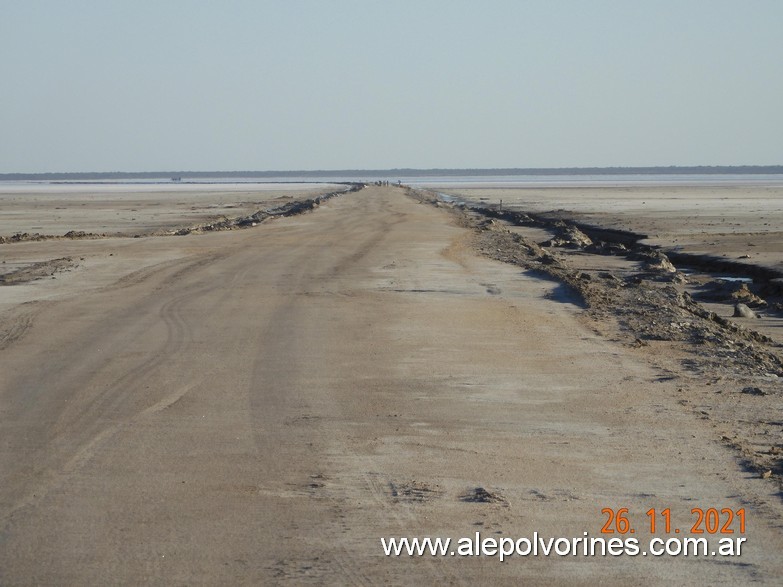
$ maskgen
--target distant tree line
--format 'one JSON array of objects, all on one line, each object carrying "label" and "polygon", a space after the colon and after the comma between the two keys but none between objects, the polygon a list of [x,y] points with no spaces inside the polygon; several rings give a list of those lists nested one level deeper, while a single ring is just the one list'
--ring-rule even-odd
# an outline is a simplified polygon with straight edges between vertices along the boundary
[{"label": "distant tree line", "polygon": [[425,169],[404,168],[386,169],[374,169],[261,171],[205,171],[105,172],[37,173],[10,173],[0,174],[0,180],[11,181],[83,181],[162,180],[166,178],[175,178],[179,181],[203,179],[225,179],[320,178],[363,177],[434,177],[559,175],[608,175],[671,174],[687,175],[700,174],[783,174],[783,165],[761,166],[679,166],[657,167],[578,167],[556,168],[482,168],[460,169],[441,168]]}]

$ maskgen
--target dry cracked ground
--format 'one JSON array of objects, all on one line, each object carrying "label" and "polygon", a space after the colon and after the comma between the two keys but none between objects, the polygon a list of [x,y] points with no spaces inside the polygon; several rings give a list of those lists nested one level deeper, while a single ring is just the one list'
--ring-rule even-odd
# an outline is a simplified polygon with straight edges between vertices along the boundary
[{"label": "dry cracked ground", "polygon": [[[737,453],[718,439],[714,427],[682,403],[682,386],[639,350],[608,340],[587,325],[571,293],[556,282],[476,253],[473,234],[448,212],[410,198],[403,189],[372,187],[330,200],[307,214],[267,221],[254,228],[189,236],[7,244],[3,247],[32,247],[51,258],[81,259],[100,249],[102,258],[51,279],[5,287],[0,346],[0,584],[293,584],[779,584],[783,563],[783,515],[778,484],[743,467]],[[741,557],[609,556],[514,556],[501,563],[493,556],[384,556],[381,537],[533,537],[599,537],[607,518],[603,508],[625,508],[643,551],[650,538],[648,509],[670,509],[673,525],[689,536],[696,508],[747,512]]]}]

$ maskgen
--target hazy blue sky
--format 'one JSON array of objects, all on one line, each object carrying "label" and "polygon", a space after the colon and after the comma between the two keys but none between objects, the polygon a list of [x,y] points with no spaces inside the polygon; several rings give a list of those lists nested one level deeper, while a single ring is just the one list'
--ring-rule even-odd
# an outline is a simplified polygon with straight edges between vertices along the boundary
[{"label": "hazy blue sky", "polygon": [[544,167],[561,166],[783,164],[783,0],[526,1],[393,0],[210,0],[0,0],[0,172],[151,170],[267,170],[414,167]]}]

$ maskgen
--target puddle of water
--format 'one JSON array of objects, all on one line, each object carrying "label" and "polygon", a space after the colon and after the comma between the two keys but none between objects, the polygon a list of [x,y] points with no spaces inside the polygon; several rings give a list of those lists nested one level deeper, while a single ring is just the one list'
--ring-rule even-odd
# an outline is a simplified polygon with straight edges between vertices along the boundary
[{"label": "puddle of water", "polygon": [[452,203],[457,201],[457,198],[448,194],[447,194],[440,192],[435,192],[438,198],[443,201],[445,202]]},{"label": "puddle of water", "polygon": [[716,279],[725,281],[743,283],[753,283],[753,278],[746,277],[732,276],[717,276]]},{"label": "puddle of water", "polygon": [[715,274],[702,270],[696,270],[689,268],[680,268],[679,271],[686,276],[701,275],[707,275],[716,280],[720,280],[728,282],[746,283],[750,285],[754,281],[752,277],[736,276]]}]

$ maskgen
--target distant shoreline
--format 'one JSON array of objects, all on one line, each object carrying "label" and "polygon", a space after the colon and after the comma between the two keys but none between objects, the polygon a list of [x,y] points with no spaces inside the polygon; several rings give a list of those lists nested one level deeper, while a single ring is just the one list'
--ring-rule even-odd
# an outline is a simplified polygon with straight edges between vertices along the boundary
[{"label": "distant shoreline", "polygon": [[292,178],[397,177],[420,177],[512,176],[581,175],[708,175],[734,175],[783,174],[783,165],[765,166],[681,166],[659,167],[580,167],[558,168],[494,168],[453,169],[443,168],[421,169],[407,168],[385,169],[307,170],[281,171],[165,171],[143,172],[64,172],[38,173],[0,173],[0,181],[85,181],[108,180],[135,180],[173,178],[184,181],[203,178],[218,179],[244,178],[248,179]]}]

